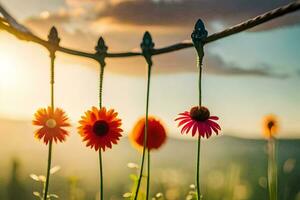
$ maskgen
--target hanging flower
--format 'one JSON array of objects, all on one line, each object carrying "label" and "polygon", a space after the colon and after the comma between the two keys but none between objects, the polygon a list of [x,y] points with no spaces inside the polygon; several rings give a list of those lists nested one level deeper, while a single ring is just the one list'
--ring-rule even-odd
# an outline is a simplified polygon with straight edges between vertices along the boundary
[{"label": "hanging flower", "polygon": [[265,116],[265,118],[263,120],[263,133],[266,138],[271,138],[275,136],[277,134],[278,130],[278,121],[276,116],[272,114]]},{"label": "hanging flower", "polygon": [[199,135],[200,133],[200,136],[204,138],[204,137],[209,138],[212,134],[212,132],[215,132],[218,136],[218,134],[221,129],[220,127],[215,121],[219,119],[217,116],[210,116],[210,112],[209,111],[206,107],[202,106],[196,106],[191,108],[190,112],[186,111],[182,113],[180,113],[178,118],[175,119],[175,121],[179,121],[178,126],[178,127],[183,126],[181,132],[182,134],[185,133],[187,134],[191,129],[192,133],[192,137],[193,136],[197,133],[197,130]]},{"label": "hanging flower", "polygon": [[100,109],[96,108],[97,107],[92,107],[92,109],[85,112],[85,115],[81,117],[81,119],[79,122],[81,126],[78,127],[79,133],[82,136],[83,140],[87,142],[86,146],[93,148],[97,151],[101,148],[104,152],[106,147],[111,148],[113,144],[117,144],[117,142],[122,135],[120,133],[124,131],[120,128],[121,124],[121,119],[117,118],[118,113],[112,109],[108,110],[104,107]]},{"label": "hanging flower", "polygon": [[50,106],[48,108],[44,108],[38,109],[36,113],[34,114],[35,118],[33,121],[33,124],[38,126],[42,126],[41,128],[35,131],[35,137],[39,139],[39,140],[43,138],[44,143],[47,145],[49,141],[55,140],[53,141],[57,142],[58,141],[63,142],[68,134],[68,132],[64,129],[61,127],[66,127],[70,126],[69,121],[68,123],[68,118],[63,110],[57,107],[54,111]]},{"label": "hanging flower", "polygon": [[[167,136],[166,131],[162,123],[157,119],[149,115],[148,120],[148,128],[147,137],[148,135],[147,148],[150,150],[154,149],[158,149],[165,143]],[[144,143],[145,123],[146,122],[145,117],[141,119],[140,119],[135,125],[130,135],[129,136],[131,141],[133,145],[139,149],[141,149],[142,148]]]}]

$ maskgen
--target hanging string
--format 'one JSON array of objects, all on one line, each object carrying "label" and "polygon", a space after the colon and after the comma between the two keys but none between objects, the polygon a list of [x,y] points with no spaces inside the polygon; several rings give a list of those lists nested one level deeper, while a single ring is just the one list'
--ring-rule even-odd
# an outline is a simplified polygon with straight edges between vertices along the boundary
[{"label": "hanging string", "polygon": [[[96,53],[97,54],[99,59],[96,61],[98,61],[100,65],[99,80],[99,107],[101,110],[102,106],[102,95],[103,87],[104,71],[106,63],[105,64],[105,59],[107,52],[107,46],[106,46],[103,38],[101,36],[98,41],[96,48],[95,46]],[[102,155],[102,151],[100,147],[99,152],[99,163],[100,181],[100,200],[104,200],[103,181],[103,172]]]},{"label": "hanging string", "polygon": [[148,120],[149,106],[150,86],[152,64],[152,52],[154,45],[153,41],[152,43],[152,38],[149,32],[145,32],[141,46],[143,53],[144,56],[148,66],[147,69],[147,81],[146,102],[145,123],[144,135],[143,148],[141,166],[138,181],[134,198],[134,200],[137,200],[142,179],[143,175],[144,165],[145,159],[145,155],[147,152],[147,158],[148,162],[147,169],[147,177],[146,200],[148,200],[149,196],[150,186],[150,151],[147,147],[148,141]]},{"label": "hanging string", "polygon": [[[55,63],[54,65],[55,61],[56,55],[55,57],[56,48],[58,45],[60,41],[59,36],[58,38],[58,33],[55,27],[52,27],[48,36],[48,39],[51,44],[52,44],[51,48],[49,47],[50,58],[51,62],[50,67],[50,103],[52,112],[54,112],[54,92],[55,74]],[[51,139],[49,143],[48,156],[48,160],[47,169],[46,180],[44,190],[44,200],[47,200],[48,191],[50,178],[50,173],[52,157],[52,145],[53,141]]]}]

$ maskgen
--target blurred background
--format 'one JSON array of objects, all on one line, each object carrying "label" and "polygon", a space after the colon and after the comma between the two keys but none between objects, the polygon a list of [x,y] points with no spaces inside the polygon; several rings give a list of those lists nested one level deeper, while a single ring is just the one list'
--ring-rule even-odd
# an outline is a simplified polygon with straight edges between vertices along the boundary
[{"label": "blurred background", "polygon": [[[204,195],[211,200],[218,199],[267,199],[267,167],[266,143],[261,133],[261,122],[264,115],[273,113],[278,116],[280,124],[278,147],[279,187],[280,199],[300,199],[299,163],[300,97],[300,39],[300,12],[296,12],[244,32],[207,45],[204,66],[203,89],[203,104],[210,108],[211,114],[219,116],[223,134],[203,142],[202,159],[202,186]],[[252,1],[240,0],[219,1],[215,0],[105,0],[26,0],[1,0],[1,5],[21,23],[46,40],[50,27],[57,26],[62,46],[93,52],[99,37],[103,36],[110,52],[115,52],[132,50],[139,51],[139,45],[146,30],[150,31],[157,48],[188,39],[198,18],[203,19],[209,32],[213,33],[272,9],[293,1],[283,0]],[[0,199],[33,199],[32,191],[38,191],[41,185],[30,178],[29,174],[44,174],[46,169],[47,147],[33,137],[34,128],[31,124],[32,117],[37,108],[47,106],[50,102],[49,79],[49,68],[50,62],[47,50],[35,44],[21,41],[1,30],[0,40]],[[183,199],[194,180],[196,142],[190,136],[181,136],[174,120],[177,114],[197,104],[197,79],[196,56],[194,48],[154,57],[154,63],[150,97],[150,114],[159,117],[164,123],[168,131],[168,141],[159,151],[153,152],[153,160],[152,195],[162,191],[168,200]],[[106,199],[121,199],[122,194],[130,190],[131,182],[129,175],[136,172],[125,165],[130,162],[139,163],[140,155],[129,143],[127,136],[136,120],[143,116],[145,108],[146,64],[142,57],[108,59],[104,79],[104,105],[109,108],[115,108],[122,119],[125,134],[120,143],[104,153],[105,187]],[[71,135],[65,143],[54,146],[53,164],[62,167],[51,179],[50,191],[65,199],[95,199],[97,195],[98,181],[98,163],[97,154],[92,150],[85,147],[75,129],[71,128]],[[90,60],[57,53],[55,91],[55,104],[67,112],[75,128],[82,113],[98,102],[98,64]]]}]

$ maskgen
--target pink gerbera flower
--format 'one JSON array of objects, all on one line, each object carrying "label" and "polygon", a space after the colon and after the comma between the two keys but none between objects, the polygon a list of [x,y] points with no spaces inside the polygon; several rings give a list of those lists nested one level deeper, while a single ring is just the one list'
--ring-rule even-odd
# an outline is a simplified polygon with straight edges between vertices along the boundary
[{"label": "pink gerbera flower", "polygon": [[191,108],[190,112],[186,111],[182,113],[180,113],[178,118],[175,119],[175,121],[179,121],[178,126],[178,127],[183,126],[181,132],[182,134],[185,133],[187,134],[191,129],[192,133],[192,137],[193,136],[197,133],[197,130],[199,135],[200,133],[200,136],[204,138],[204,137],[209,138],[212,134],[212,132],[215,132],[218,136],[218,132],[222,129],[220,127],[215,121],[219,119],[217,116],[210,116],[210,112],[209,111],[206,107],[202,106],[196,106]]}]

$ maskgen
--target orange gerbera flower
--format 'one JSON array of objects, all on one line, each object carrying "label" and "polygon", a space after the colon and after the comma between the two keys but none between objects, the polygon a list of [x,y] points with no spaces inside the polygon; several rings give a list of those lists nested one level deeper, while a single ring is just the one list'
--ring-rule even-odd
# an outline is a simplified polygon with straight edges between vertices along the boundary
[{"label": "orange gerbera flower", "polygon": [[44,143],[47,145],[49,141],[55,140],[53,141],[57,142],[58,141],[63,142],[68,134],[68,132],[64,129],[61,127],[66,127],[70,126],[69,121],[68,123],[68,118],[63,110],[57,107],[54,111],[50,106],[47,108],[42,108],[38,109],[36,113],[34,114],[35,118],[33,121],[33,124],[38,126],[42,126],[41,128],[35,131],[35,137],[39,139],[39,140],[43,138]]},{"label": "orange gerbera flower", "polygon": [[111,148],[112,144],[117,144],[117,142],[122,135],[120,133],[124,131],[120,128],[121,124],[121,119],[117,118],[118,113],[112,109],[108,110],[103,106],[100,110],[93,106],[92,109],[85,112],[85,115],[81,117],[81,119],[79,122],[81,126],[78,127],[79,133],[83,138],[83,141],[87,141],[86,146],[93,148],[97,151],[101,148],[104,152],[106,147]]},{"label": "orange gerbera flower", "polygon": [[[167,136],[166,131],[163,125],[160,121],[155,118],[149,115],[148,120],[147,144],[147,148],[150,150],[154,149],[158,149],[165,143]],[[141,147],[143,147],[144,142],[145,122],[146,122],[145,117],[141,119],[140,119],[135,125],[130,135],[129,136],[131,141],[133,145],[139,149],[141,149]]]},{"label": "orange gerbera flower", "polygon": [[278,130],[278,121],[276,116],[272,114],[265,116],[264,120],[263,121],[263,133],[266,138],[271,138],[275,136],[277,134]]}]

